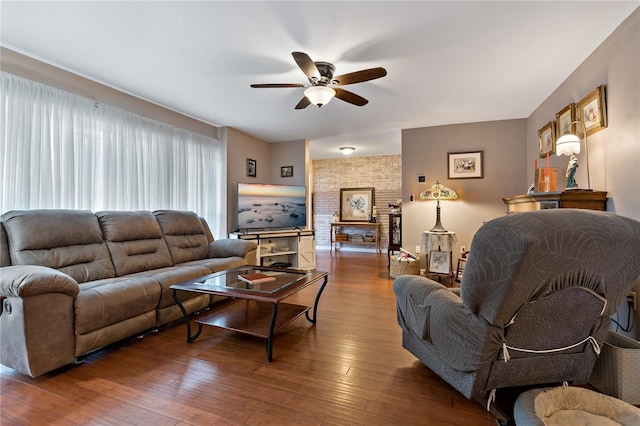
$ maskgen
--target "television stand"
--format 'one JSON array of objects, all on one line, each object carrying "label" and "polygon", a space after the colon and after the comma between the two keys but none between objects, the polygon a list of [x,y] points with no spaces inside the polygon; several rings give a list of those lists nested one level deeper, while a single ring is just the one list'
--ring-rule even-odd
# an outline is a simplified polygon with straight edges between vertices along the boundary
[{"label": "television stand", "polygon": [[255,264],[261,266],[271,266],[275,264],[288,264],[293,268],[307,270],[316,269],[315,230],[292,230],[248,230],[240,232],[234,232],[229,234],[229,238],[233,239],[252,240],[258,243],[257,255],[255,260]]}]

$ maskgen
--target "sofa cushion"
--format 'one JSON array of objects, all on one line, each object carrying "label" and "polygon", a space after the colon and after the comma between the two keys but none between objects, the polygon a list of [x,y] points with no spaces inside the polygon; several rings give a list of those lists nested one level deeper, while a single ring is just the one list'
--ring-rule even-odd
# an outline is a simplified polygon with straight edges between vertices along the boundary
[{"label": "sofa cushion", "polygon": [[[242,257],[230,256],[232,257],[217,258],[205,259],[186,262],[175,266],[202,266],[207,268],[213,273],[234,268],[239,267],[246,265],[246,260]],[[240,239],[235,241],[241,241]]]},{"label": "sofa cushion", "polygon": [[7,238],[6,233],[4,229],[3,223],[0,219],[0,267],[2,267],[11,265],[10,257]]},{"label": "sofa cushion", "polygon": [[202,224],[199,217],[194,212],[180,211],[160,210],[153,213],[159,224],[168,247],[174,264],[182,263],[190,261],[204,259],[208,257],[208,241]]},{"label": "sofa cushion", "polygon": [[172,266],[172,259],[158,223],[154,215],[150,212],[145,211],[129,212],[104,211],[96,213],[115,268],[116,276],[121,276],[138,272]]},{"label": "sofa cushion", "polygon": [[80,335],[118,323],[155,310],[159,302],[161,289],[157,281],[151,278],[142,276],[122,277],[93,281],[82,284],[74,305],[75,313],[75,327],[76,335]]},{"label": "sofa cushion", "polygon": [[78,283],[114,277],[115,271],[96,216],[91,211],[73,210],[32,210],[28,211],[11,211],[1,215],[7,236],[11,265],[37,265],[50,267],[61,271],[75,279]]},{"label": "sofa cushion", "polygon": [[[172,267],[140,272],[130,276],[133,277],[142,277],[151,278],[159,284],[160,290],[160,300],[158,304],[158,308],[163,308],[175,304],[173,297],[173,291],[169,286],[181,283],[211,274],[211,272],[207,267],[197,265],[191,266],[185,266],[181,265],[180,267]],[[179,296],[180,300],[186,300],[193,297],[198,296],[198,293],[192,292],[179,292]]]}]

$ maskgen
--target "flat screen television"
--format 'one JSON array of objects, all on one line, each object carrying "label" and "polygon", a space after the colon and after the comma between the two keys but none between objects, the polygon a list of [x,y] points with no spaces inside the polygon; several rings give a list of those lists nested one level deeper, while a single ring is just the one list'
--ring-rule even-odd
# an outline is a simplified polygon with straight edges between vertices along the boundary
[{"label": "flat screen television", "polygon": [[237,219],[238,230],[283,229],[306,228],[306,186],[245,183],[237,183],[237,204],[238,208]]}]

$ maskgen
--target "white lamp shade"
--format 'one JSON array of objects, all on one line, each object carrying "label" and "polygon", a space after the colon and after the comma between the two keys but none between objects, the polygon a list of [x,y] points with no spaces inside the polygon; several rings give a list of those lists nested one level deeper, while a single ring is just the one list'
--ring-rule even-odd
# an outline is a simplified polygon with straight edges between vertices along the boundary
[{"label": "white lamp shade", "polygon": [[573,154],[579,154],[581,149],[580,145],[580,141],[579,137],[573,134],[565,134],[559,138],[556,142],[556,153],[558,156],[565,155],[569,156]]},{"label": "white lamp shade", "polygon": [[305,96],[309,99],[310,102],[320,107],[329,103],[336,93],[334,89],[326,86],[314,86],[307,88],[304,92]]}]

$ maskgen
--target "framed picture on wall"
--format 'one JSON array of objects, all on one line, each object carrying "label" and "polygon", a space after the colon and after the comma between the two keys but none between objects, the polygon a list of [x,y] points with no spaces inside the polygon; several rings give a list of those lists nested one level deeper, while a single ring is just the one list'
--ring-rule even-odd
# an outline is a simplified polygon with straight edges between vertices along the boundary
[{"label": "framed picture on wall", "polygon": [[281,169],[281,177],[293,177],[293,166],[282,166]]},{"label": "framed picture on wall", "polygon": [[448,153],[448,173],[449,179],[479,178],[483,178],[483,151],[477,151],[475,152]]},{"label": "framed picture on wall", "polygon": [[[577,113],[578,119],[584,123],[587,130],[587,135],[590,135],[607,127],[607,120],[605,96],[605,85],[601,85],[590,93],[578,103]],[[583,137],[583,135],[578,136]]]},{"label": "framed picture on wall", "polygon": [[372,186],[365,188],[344,188],[340,189],[340,222],[367,222],[371,220],[373,212],[373,207],[375,200],[375,190]]},{"label": "framed picture on wall", "polygon": [[246,175],[249,177],[256,177],[257,175],[257,167],[256,160],[251,159],[247,158],[246,161]]},{"label": "framed picture on wall", "polygon": [[540,157],[543,158],[550,154],[555,153],[556,145],[555,146],[556,140],[555,122],[551,121],[544,126],[538,130],[539,140],[539,145]]},{"label": "framed picture on wall", "polygon": [[570,124],[576,120],[575,115],[575,104],[571,103],[556,114],[556,138],[560,138],[562,136],[566,134],[575,134],[575,124]]}]

